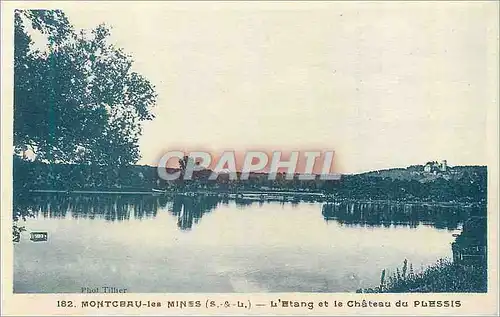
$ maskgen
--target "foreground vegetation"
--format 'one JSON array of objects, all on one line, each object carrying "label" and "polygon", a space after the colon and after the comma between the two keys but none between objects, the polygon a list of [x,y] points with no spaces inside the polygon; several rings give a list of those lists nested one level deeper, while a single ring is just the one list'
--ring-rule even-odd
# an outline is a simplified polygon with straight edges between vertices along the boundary
[{"label": "foreground vegetation", "polygon": [[385,269],[382,271],[381,282],[378,287],[363,289],[359,289],[357,293],[406,293],[410,292],[433,293],[443,292],[458,293],[482,293],[487,292],[487,273],[486,264],[481,264],[474,266],[467,266],[454,263],[450,260],[441,259],[435,264],[430,266],[418,273],[414,272],[412,266],[408,267],[407,259],[404,261],[403,266],[387,278]]}]

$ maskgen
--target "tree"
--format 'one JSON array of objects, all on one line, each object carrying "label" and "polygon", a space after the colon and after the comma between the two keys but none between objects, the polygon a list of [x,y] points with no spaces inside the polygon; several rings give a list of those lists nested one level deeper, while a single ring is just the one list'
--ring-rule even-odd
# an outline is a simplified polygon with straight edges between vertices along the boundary
[{"label": "tree", "polygon": [[[107,165],[105,175],[116,180],[126,165],[136,162],[140,157],[137,143],[142,131],[142,123],[154,117],[151,111],[157,97],[154,88],[148,80],[132,70],[133,59],[120,49],[108,43],[110,29],[102,24],[91,30],[76,32],[64,13],[59,10],[16,10],[14,24],[14,150],[16,154],[23,157],[28,150],[34,151],[36,160],[49,163],[83,163],[101,167]],[[24,195],[24,185],[33,182],[33,177],[21,179],[15,177],[23,175],[25,167],[16,160],[14,166],[15,185],[13,220],[13,240],[18,241],[23,228],[17,225],[17,221],[31,215],[25,204],[30,195]],[[47,41],[45,45],[37,45],[33,39],[33,33],[43,34]],[[53,164],[49,164],[48,176],[52,176],[56,170]]]},{"label": "tree", "polygon": [[[141,75],[131,70],[133,59],[120,49],[107,42],[110,32],[109,28],[102,24],[91,30],[76,32],[64,13],[59,10],[15,10],[14,102],[14,149],[17,154],[22,154],[29,149],[36,154],[36,159],[48,162],[83,163],[122,166],[136,162],[140,157],[138,146],[138,139],[142,132],[142,122],[155,118],[150,108],[155,104],[157,95],[151,83]],[[36,47],[31,34],[38,31],[46,37],[47,45],[41,49]]]}]

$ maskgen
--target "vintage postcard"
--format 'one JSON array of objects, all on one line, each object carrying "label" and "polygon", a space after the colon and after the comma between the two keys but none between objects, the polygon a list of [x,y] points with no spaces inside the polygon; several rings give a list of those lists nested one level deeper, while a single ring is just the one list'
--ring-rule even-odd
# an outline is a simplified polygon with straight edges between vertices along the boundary
[{"label": "vintage postcard", "polygon": [[498,315],[499,2],[495,1],[450,2],[364,1],[248,1],[178,1],[1,1],[2,107],[1,111],[2,315],[403,315]]}]

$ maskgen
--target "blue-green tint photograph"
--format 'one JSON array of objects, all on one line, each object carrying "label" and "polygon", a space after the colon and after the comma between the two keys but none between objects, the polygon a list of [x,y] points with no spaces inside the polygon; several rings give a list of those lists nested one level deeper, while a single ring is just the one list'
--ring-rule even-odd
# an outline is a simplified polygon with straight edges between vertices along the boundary
[{"label": "blue-green tint photograph", "polygon": [[485,92],[491,73],[485,53],[491,43],[486,31],[491,19],[483,19],[483,9],[471,5],[466,17],[459,6],[449,6],[445,17],[431,6],[395,6],[375,14],[371,5],[350,5],[342,1],[333,5],[293,11],[285,6],[249,6],[243,11],[228,3],[191,11],[162,2],[152,10],[94,10],[92,6],[47,10],[17,9],[14,13],[13,195],[12,199],[13,289],[14,294],[66,293],[83,294],[166,293],[488,293],[488,148],[487,143],[488,103]]}]

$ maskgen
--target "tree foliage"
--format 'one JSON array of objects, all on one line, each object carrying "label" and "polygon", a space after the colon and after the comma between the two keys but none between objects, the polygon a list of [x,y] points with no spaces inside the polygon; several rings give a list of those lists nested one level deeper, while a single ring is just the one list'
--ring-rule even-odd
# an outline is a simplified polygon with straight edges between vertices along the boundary
[{"label": "tree foliage", "polygon": [[[16,10],[15,15],[14,102],[14,148],[16,153],[21,154],[29,149],[37,154],[35,159],[48,162],[83,163],[92,163],[102,165],[124,165],[136,162],[140,157],[137,141],[142,132],[142,123],[155,117],[151,110],[156,101],[155,89],[147,79],[132,70],[133,59],[121,49],[109,43],[110,30],[104,23],[91,30],[76,31],[62,10]],[[32,36],[37,33],[42,34],[48,42],[44,47],[37,46]]]}]

